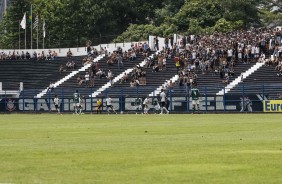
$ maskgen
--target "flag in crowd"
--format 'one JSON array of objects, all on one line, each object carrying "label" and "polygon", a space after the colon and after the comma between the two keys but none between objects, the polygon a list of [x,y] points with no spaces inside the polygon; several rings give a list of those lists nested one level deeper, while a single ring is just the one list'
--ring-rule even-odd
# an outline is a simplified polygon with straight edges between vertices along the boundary
[{"label": "flag in crowd", "polygon": [[34,29],[38,28],[39,18],[38,20],[38,15],[36,15],[35,20],[33,24],[33,29]]},{"label": "flag in crowd", "polygon": [[20,24],[22,28],[22,29],[26,29],[26,13],[25,13],[22,20]]}]

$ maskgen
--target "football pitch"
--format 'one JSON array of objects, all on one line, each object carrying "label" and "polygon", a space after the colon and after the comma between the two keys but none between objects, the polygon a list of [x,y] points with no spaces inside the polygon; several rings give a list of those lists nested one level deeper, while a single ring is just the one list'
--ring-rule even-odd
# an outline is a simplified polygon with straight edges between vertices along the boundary
[{"label": "football pitch", "polygon": [[62,116],[53,114],[14,114],[6,115],[0,114],[0,183],[27,184],[55,184],[60,183],[65,184],[82,184],[86,183],[109,184],[172,184],[176,183],[215,184],[266,184],[282,183],[282,114],[208,114],[194,115],[188,114],[176,115],[172,114],[166,115],[83,115],[79,116],[68,114]]}]

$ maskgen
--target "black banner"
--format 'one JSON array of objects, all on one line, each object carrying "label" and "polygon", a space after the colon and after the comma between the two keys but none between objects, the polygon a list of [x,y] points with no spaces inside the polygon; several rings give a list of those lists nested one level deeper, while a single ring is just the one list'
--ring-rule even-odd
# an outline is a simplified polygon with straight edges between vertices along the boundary
[{"label": "black banner", "polygon": [[19,109],[18,104],[18,100],[20,99],[9,98],[7,99],[0,99],[0,111],[3,112],[9,112],[18,111]]}]

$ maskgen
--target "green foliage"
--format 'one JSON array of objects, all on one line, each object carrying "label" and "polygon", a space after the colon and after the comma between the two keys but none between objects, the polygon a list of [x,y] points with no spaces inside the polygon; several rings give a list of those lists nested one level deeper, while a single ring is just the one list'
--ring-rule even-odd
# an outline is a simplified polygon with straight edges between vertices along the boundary
[{"label": "green foliage", "polygon": [[178,30],[184,32],[188,29],[189,29],[189,22],[194,22],[190,19],[198,21],[197,25],[201,27],[202,28],[210,27],[214,25],[218,19],[222,18],[222,13],[221,8],[217,2],[202,0],[194,1],[196,0],[192,1],[187,1],[177,14],[175,15],[174,19],[176,22],[174,23],[178,26]]},{"label": "green foliage", "polygon": [[[33,19],[37,13],[39,16],[39,39],[42,40],[42,20],[45,19],[46,23],[46,37],[45,41],[46,47],[69,47],[85,45],[86,40],[91,40],[93,44],[107,43],[116,38],[114,41],[123,41],[147,39],[150,34],[162,36],[166,36],[173,33],[184,34],[200,34],[204,32],[221,31],[225,32],[234,29],[243,28],[247,28],[251,26],[261,26],[261,20],[268,23],[281,19],[281,12],[270,12],[270,8],[274,5],[281,7],[280,0],[274,3],[270,0],[153,0],[122,0],[78,0],[14,0],[0,26],[0,46],[7,48],[16,48],[18,44],[19,33],[18,26],[24,12],[29,12],[31,3],[33,6]],[[27,22],[27,39],[30,43],[30,31],[31,25]],[[24,41],[24,32],[22,29],[20,34],[22,45]],[[264,5],[265,9],[258,9],[260,4]],[[33,37],[37,36],[34,30]]]},{"label": "green foliage", "polygon": [[115,39],[114,42],[128,42],[133,41],[148,40],[149,35],[154,35],[165,36],[165,37],[170,35],[176,32],[176,26],[172,25],[163,24],[160,26],[158,26],[158,27],[151,24],[144,25],[144,24],[141,25],[133,24],[129,26],[127,30]]},{"label": "green foliage", "polygon": [[214,25],[214,30],[220,32],[228,32],[232,30],[234,28],[231,22],[227,21],[223,18],[221,19],[220,19],[217,21],[215,27]]},{"label": "green foliage", "polygon": [[224,10],[224,13],[223,18],[224,18],[228,21],[234,22],[239,21],[243,21],[244,25],[247,26],[251,26],[255,24],[259,24],[259,12],[257,7],[259,2],[260,1],[254,0],[221,0],[219,1]]},{"label": "green foliage", "polygon": [[191,19],[189,23],[189,28],[187,32],[189,34],[200,34],[204,32],[204,30],[200,25],[198,20],[196,19]]},{"label": "green foliage", "polygon": [[28,11],[28,1],[18,0],[16,0],[12,2],[11,1],[12,5],[8,9],[6,13],[3,18],[3,19],[0,25],[0,47],[3,48],[8,48],[13,49],[18,48],[19,40],[19,34],[23,41],[24,37],[24,31],[22,28],[20,34],[19,31],[20,21],[22,20],[24,13]]},{"label": "green foliage", "polygon": [[[269,1],[271,0],[266,0],[268,1],[264,2],[264,6],[261,10],[260,8],[261,15],[261,18],[264,22],[265,26],[272,23],[276,24],[281,25],[282,21],[282,1],[270,2]],[[272,8],[276,6],[276,7],[280,7],[280,9],[276,11],[272,11]]]},{"label": "green foliage", "polygon": [[139,25],[135,24],[131,24],[124,33],[117,37],[114,41],[115,42],[128,42],[132,41],[147,40],[150,34],[158,35],[159,33],[157,27],[151,24],[145,25],[143,24]]}]

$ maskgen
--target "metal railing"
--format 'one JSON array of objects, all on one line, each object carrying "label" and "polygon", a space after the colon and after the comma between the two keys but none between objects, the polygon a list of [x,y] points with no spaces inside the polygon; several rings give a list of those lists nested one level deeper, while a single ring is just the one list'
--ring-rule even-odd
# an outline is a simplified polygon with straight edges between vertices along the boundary
[{"label": "metal railing", "polygon": [[[242,107],[246,106],[245,101],[241,101],[240,97],[244,99],[247,97],[252,101],[252,108],[254,112],[263,112],[263,101],[268,100],[281,99],[282,95],[282,85],[261,84],[257,85],[243,85],[239,88],[232,89],[230,92],[220,96],[214,95],[221,89],[217,88],[199,87],[201,95],[200,98],[200,112],[241,112]],[[11,112],[15,111],[24,112],[47,112],[54,111],[55,108],[53,100],[56,93],[61,100],[61,105],[60,107],[62,112],[73,112],[73,104],[72,95],[76,89],[72,89],[65,89],[50,91],[42,98],[38,99],[33,97],[38,93],[38,90],[23,90],[18,98],[14,98],[3,90],[1,93],[0,112]],[[141,86],[132,88],[128,87],[118,89],[114,87],[106,90],[96,98],[92,98],[90,95],[97,89],[93,88],[87,88],[79,90],[82,98],[81,105],[84,113],[90,113],[95,112],[97,99],[102,99],[103,103],[104,103],[107,96],[111,96],[113,105],[115,110],[124,113],[142,112],[142,103],[139,104],[135,103],[136,98],[141,98],[142,102],[155,88]],[[173,113],[187,113],[192,112],[193,108],[190,93],[191,88],[188,86],[178,87],[166,90],[167,98],[167,106],[169,111]],[[159,111],[159,96],[156,95],[151,96],[150,112],[154,113]],[[243,108],[243,111],[247,111],[247,108]]]}]

